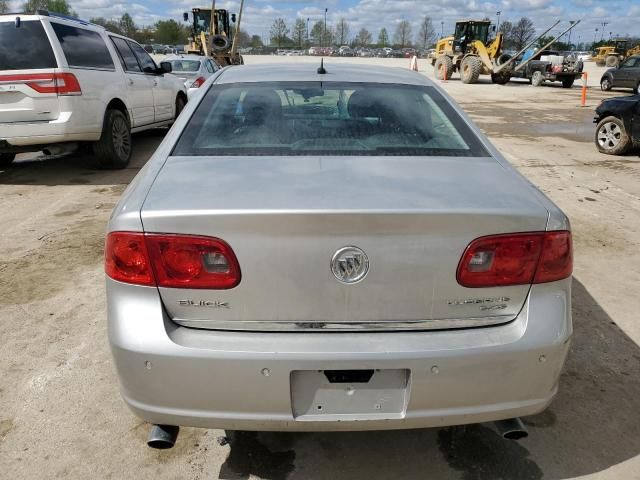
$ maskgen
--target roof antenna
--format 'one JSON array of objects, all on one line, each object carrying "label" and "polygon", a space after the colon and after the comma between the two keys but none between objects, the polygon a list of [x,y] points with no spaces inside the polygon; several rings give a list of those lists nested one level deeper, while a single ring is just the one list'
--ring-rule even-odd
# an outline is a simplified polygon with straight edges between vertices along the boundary
[{"label": "roof antenna", "polygon": [[324,58],[322,56],[321,60],[321,64],[319,68],[317,69],[317,73],[320,74],[326,74],[327,72],[325,68],[324,67],[323,62]]}]

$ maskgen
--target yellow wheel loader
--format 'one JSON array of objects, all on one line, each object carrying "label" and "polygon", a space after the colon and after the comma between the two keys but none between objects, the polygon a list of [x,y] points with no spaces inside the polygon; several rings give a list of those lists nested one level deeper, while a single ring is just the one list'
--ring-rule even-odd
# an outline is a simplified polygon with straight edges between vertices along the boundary
[{"label": "yellow wheel loader", "polygon": [[[237,52],[236,38],[240,29],[244,0],[240,4],[240,10],[238,16],[234,13],[230,14],[227,9],[215,9],[215,0],[213,0],[211,8],[193,8],[191,12],[192,16],[191,22],[192,26],[188,44],[185,48],[185,53],[208,56],[212,58],[221,66],[243,64],[243,59]],[[189,15],[186,11],[183,15],[184,22],[189,21]],[[235,24],[234,32],[232,39],[231,23]]]},{"label": "yellow wheel loader", "polygon": [[633,55],[640,55],[640,45],[636,45],[634,48],[627,49],[629,40],[624,39],[617,39],[612,42],[612,45],[606,45],[597,48],[593,56],[593,60],[595,61],[597,66],[605,66],[611,68],[616,67],[626,58]]},{"label": "yellow wheel loader", "polygon": [[[536,42],[559,24],[559,20],[543,33],[531,41],[512,57],[502,51],[504,38],[502,32],[497,32],[494,39],[489,43],[489,31],[495,32],[495,26],[491,29],[491,22],[487,20],[465,20],[456,22],[454,35],[443,38],[437,42],[435,55],[432,63],[434,67],[436,78],[449,80],[455,72],[459,72],[461,81],[468,84],[477,82],[481,74],[490,75],[493,83],[505,84],[509,81],[514,70],[519,70],[531,61],[532,57],[514,66],[515,62],[521,60],[521,55]],[[578,20],[539,50],[545,49],[581,22]]]}]

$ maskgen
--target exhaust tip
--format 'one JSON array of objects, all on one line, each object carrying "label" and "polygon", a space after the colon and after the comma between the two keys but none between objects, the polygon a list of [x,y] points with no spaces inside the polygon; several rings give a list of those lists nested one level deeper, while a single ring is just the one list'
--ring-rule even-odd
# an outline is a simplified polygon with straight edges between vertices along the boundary
[{"label": "exhaust tip", "polygon": [[512,440],[519,440],[528,437],[528,432],[526,428],[520,418],[514,418],[510,419],[500,420],[495,422],[496,427],[501,436],[505,439]]},{"label": "exhaust tip", "polygon": [[161,425],[153,425],[150,430],[147,445],[151,448],[164,450],[163,449],[171,449],[175,444],[179,431],[179,426]]}]

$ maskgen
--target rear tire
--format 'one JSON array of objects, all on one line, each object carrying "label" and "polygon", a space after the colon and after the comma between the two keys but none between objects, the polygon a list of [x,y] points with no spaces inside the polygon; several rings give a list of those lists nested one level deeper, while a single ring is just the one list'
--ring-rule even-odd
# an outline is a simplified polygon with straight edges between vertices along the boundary
[{"label": "rear tire", "polygon": [[131,130],[128,117],[121,110],[109,109],[105,114],[105,118],[101,137],[99,141],[95,142],[93,146],[96,164],[98,168],[111,169],[121,169],[127,167],[130,161],[132,150],[132,143]]},{"label": "rear tire", "polygon": [[620,60],[618,56],[612,55],[606,58],[605,62],[605,66],[609,68],[613,68],[618,66],[620,62]]},{"label": "rear tire", "polygon": [[610,116],[601,120],[597,125],[595,137],[595,143],[600,153],[611,155],[622,155],[628,151],[632,145],[632,141],[627,133],[623,122],[618,117]]},{"label": "rear tire", "polygon": [[178,117],[186,105],[187,102],[183,95],[178,95],[176,99],[175,106],[175,119],[177,120]]},{"label": "rear tire", "polygon": [[14,153],[0,153],[0,167],[7,167],[11,165],[15,158],[16,154]]},{"label": "rear tire", "polygon": [[437,57],[434,67],[435,75],[438,80],[448,80],[452,78],[453,70],[453,63],[451,58],[445,55]]},{"label": "rear tire", "polygon": [[569,77],[571,78],[566,78],[562,80],[562,87],[567,89],[572,88],[573,84],[574,84],[575,78],[573,77]]},{"label": "rear tire", "polygon": [[464,58],[461,64],[460,71],[461,81],[466,84],[472,84],[477,83],[481,72],[482,67],[482,63],[480,59],[474,56],[469,56]]},{"label": "rear tire", "polygon": [[541,71],[534,71],[531,78],[531,84],[536,87],[538,87],[542,85],[544,81],[544,77]]}]

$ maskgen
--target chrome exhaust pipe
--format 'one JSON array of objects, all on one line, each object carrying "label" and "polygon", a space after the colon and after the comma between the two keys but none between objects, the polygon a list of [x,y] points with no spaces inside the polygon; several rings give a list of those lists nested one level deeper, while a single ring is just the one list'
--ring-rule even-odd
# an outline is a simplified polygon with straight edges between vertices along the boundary
[{"label": "chrome exhaust pipe", "polygon": [[168,449],[173,447],[179,432],[179,426],[161,425],[152,425],[147,442],[148,446],[155,449]]},{"label": "chrome exhaust pipe", "polygon": [[512,418],[510,419],[500,420],[495,422],[495,425],[498,431],[503,438],[511,440],[517,440],[528,437],[528,432],[526,428],[520,418]]}]

